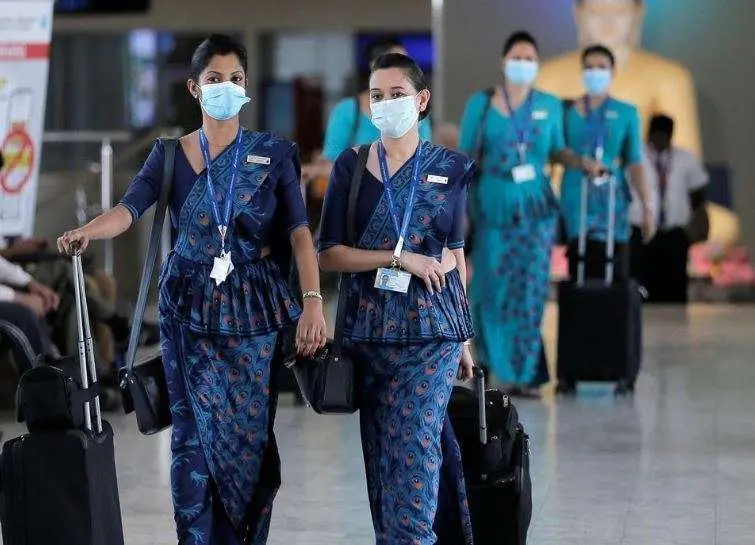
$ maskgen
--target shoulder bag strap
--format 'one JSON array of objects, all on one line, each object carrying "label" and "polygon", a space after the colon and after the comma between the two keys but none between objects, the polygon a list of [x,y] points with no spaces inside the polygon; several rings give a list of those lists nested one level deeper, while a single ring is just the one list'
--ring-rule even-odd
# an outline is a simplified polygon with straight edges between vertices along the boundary
[{"label": "shoulder bag strap", "polygon": [[133,316],[132,325],[126,359],[126,366],[128,373],[133,369],[144,315],[146,308],[151,280],[161,239],[163,226],[166,215],[173,178],[176,151],[179,139],[173,138],[161,138],[165,153],[163,174],[158,201],[156,207],[147,250],[142,272],[136,306]]},{"label": "shoulder bag strap", "polygon": [[495,92],[494,87],[489,89],[485,90],[486,101],[481,114],[475,137],[475,155],[474,160],[476,161],[478,168],[482,168],[482,162],[484,154],[484,149],[483,136],[485,123],[487,116],[492,104],[492,98]]},{"label": "shoulder bag strap", "polygon": [[[371,145],[362,145],[359,149],[355,166],[350,186],[347,210],[347,221],[346,225],[347,233],[346,241],[348,246],[354,247],[356,244],[356,232],[355,219],[357,206],[357,202],[370,150]],[[343,331],[345,319],[345,309],[347,297],[347,290],[344,285],[344,279],[345,275],[341,273],[339,281],[339,296],[334,334],[334,339],[333,348],[335,356],[340,356],[342,350],[343,340]]]}]

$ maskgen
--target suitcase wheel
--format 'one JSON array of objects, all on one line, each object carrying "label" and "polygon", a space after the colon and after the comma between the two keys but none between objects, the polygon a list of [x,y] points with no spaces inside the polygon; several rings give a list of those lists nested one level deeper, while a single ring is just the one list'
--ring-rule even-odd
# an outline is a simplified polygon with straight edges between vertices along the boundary
[{"label": "suitcase wheel", "polygon": [[563,379],[558,382],[556,389],[556,393],[560,395],[573,396],[577,393],[576,383],[572,381],[564,380]]},{"label": "suitcase wheel", "polygon": [[620,380],[616,385],[614,392],[616,396],[630,396],[634,394],[635,385],[625,380]]}]

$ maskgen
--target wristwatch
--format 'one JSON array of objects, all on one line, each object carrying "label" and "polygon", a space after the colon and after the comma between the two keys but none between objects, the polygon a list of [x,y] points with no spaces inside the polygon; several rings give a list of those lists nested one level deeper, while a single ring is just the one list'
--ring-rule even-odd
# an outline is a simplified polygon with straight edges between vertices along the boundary
[{"label": "wristwatch", "polygon": [[303,294],[303,299],[317,299],[322,301],[323,300],[323,296],[322,295],[319,291],[308,291]]}]

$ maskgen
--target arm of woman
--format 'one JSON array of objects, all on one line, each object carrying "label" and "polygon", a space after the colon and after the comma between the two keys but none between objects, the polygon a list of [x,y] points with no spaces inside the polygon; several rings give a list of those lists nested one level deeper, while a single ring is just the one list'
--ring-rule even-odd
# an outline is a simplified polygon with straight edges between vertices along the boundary
[{"label": "arm of woman", "polygon": [[162,181],[162,175],[164,160],[164,147],[159,140],[154,146],[147,159],[139,172],[132,181],[126,193],[117,206],[95,218],[87,224],[77,229],[66,232],[58,238],[57,243],[60,252],[68,254],[72,243],[77,243],[81,252],[85,250],[91,240],[112,239],[128,230],[133,223],[151,206],[158,200]]},{"label": "arm of woman", "polygon": [[[449,241],[448,245],[456,260],[457,267],[462,285],[465,292],[467,291],[467,281],[466,260],[464,250],[464,232],[463,228],[464,216],[466,212],[467,188],[467,183],[465,182],[456,205],[452,227],[449,237]],[[474,377],[474,362],[470,344],[467,340],[464,347],[460,364],[460,368],[457,377],[461,380],[468,380]],[[466,176],[471,177],[471,173],[469,171]]]},{"label": "arm of woman", "polygon": [[638,111],[634,107],[630,119],[623,161],[628,167],[631,182],[642,204],[643,214],[643,223],[642,227],[644,242],[648,242],[654,237],[656,229],[656,221],[654,212],[651,205],[651,197],[650,190],[645,177],[645,171],[643,165],[643,150]]},{"label": "arm of woman", "polygon": [[283,160],[281,176],[277,187],[279,203],[286,208],[286,223],[299,277],[300,285],[304,295],[303,304],[303,313],[297,326],[296,345],[297,351],[307,357],[314,355],[317,350],[325,345],[326,337],[326,329],[320,285],[319,271],[311,233],[309,229],[306,208],[299,188],[300,168],[296,147],[292,146],[292,155]]}]

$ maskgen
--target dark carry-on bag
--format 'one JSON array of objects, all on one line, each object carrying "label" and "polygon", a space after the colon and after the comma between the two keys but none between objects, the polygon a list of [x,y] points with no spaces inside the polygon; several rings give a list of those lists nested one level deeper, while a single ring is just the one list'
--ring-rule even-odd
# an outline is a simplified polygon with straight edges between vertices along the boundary
[{"label": "dark carry-on bag", "polygon": [[[343,333],[347,295],[343,282],[346,275],[342,274],[339,280],[339,295],[335,326],[334,338],[311,359],[293,354],[285,361],[285,367],[293,372],[305,402],[318,414],[348,414],[356,412],[359,407],[357,369],[343,343]],[[355,224],[356,206],[369,153],[370,146],[365,145],[359,148],[357,162],[352,176],[347,207],[347,243],[352,246],[356,244],[356,233]]]},{"label": "dark carry-on bag", "polygon": [[526,545],[532,510],[532,486],[530,474],[530,455],[529,438],[520,422],[516,409],[506,394],[496,389],[486,389],[484,374],[479,368],[475,368],[475,390],[458,386],[454,388],[448,409],[448,413],[462,453],[462,459],[475,545]]},{"label": "dark carry-on bag", "polygon": [[26,372],[21,380],[18,399],[21,412],[25,417],[30,432],[4,443],[0,465],[2,480],[2,532],[4,545],[123,545],[124,541],[114,454],[113,431],[109,423],[101,418],[94,353],[85,294],[81,258],[77,255],[73,259],[77,306],[79,359],[78,377],[72,377],[63,366],[43,365]]},{"label": "dark carry-on bag", "polygon": [[612,176],[606,181],[609,185],[608,222],[605,262],[605,275],[603,279],[586,279],[587,243],[587,206],[590,180],[585,176],[582,181],[580,207],[580,224],[577,254],[577,278],[562,282],[558,286],[559,315],[558,324],[558,393],[574,394],[579,381],[616,382],[616,393],[622,394],[632,392],[640,368],[642,345],[642,291],[636,280],[614,281],[615,251],[616,180]]}]

